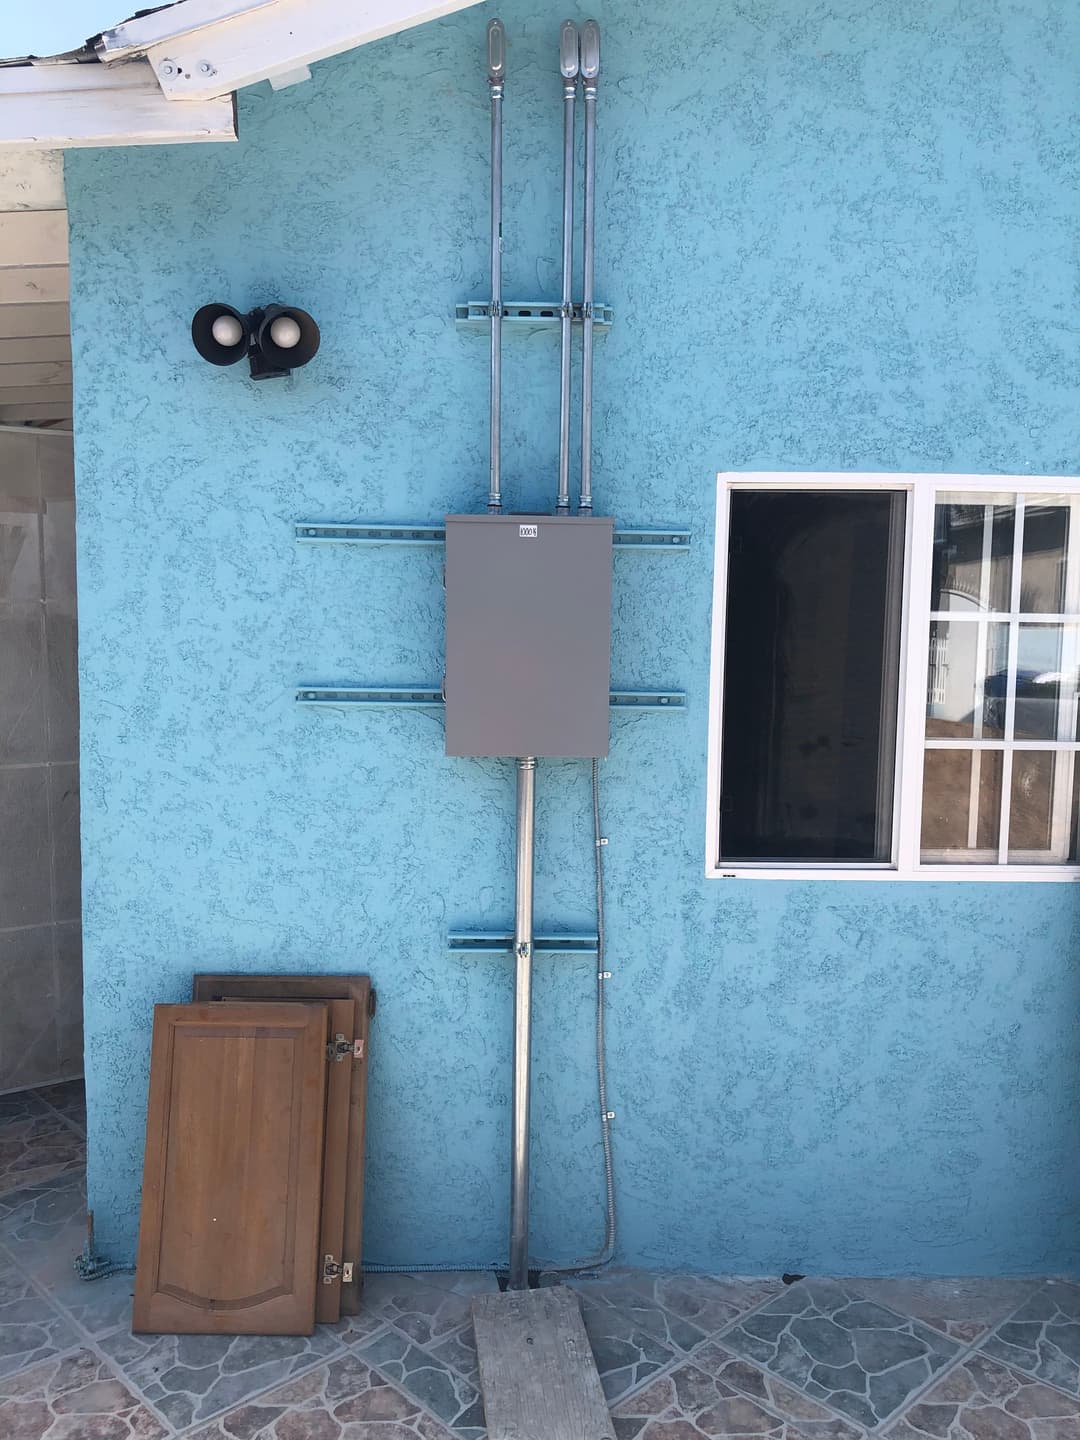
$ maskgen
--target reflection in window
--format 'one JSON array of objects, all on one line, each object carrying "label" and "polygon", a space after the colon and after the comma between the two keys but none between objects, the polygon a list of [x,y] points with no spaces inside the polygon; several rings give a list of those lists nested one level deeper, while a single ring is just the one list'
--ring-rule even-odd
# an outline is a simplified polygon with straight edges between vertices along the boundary
[{"label": "reflection in window", "polygon": [[936,504],[931,610],[927,688],[921,857],[927,862],[1060,863],[1076,858],[1076,765],[1078,669],[1080,665],[1080,625],[1038,617],[1080,616],[1080,565],[1077,560],[1076,498],[1056,495],[964,495],[943,493]]},{"label": "reflection in window", "polygon": [[1014,543],[1014,511],[1011,498],[1005,503],[996,503],[990,498],[956,496],[942,496],[935,513],[931,606],[932,611],[1009,611]]}]

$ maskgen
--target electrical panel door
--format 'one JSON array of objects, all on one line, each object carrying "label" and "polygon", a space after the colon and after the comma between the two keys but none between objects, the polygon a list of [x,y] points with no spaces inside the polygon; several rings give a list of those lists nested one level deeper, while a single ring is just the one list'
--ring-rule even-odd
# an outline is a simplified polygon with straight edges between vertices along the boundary
[{"label": "electrical panel door", "polygon": [[602,757],[608,753],[613,522],[610,518],[521,515],[451,515],[446,519],[446,752],[455,757]]}]

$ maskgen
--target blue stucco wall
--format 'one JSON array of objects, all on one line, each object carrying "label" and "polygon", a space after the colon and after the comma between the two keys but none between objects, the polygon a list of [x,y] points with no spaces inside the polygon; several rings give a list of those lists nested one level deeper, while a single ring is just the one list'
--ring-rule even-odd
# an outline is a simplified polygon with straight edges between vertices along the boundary
[{"label": "blue stucco wall", "polygon": [[[1070,886],[721,883],[703,879],[707,675],[715,471],[790,468],[1075,473],[1079,467],[1077,302],[1080,248],[1080,8],[1052,0],[821,3],[604,0],[597,291],[619,314],[597,360],[597,507],[625,524],[690,524],[693,555],[617,557],[613,682],[686,689],[686,716],[616,718],[604,780],[609,879],[611,1076],[623,1261],[730,1271],[1015,1272],[1074,1269],[1078,1244],[1078,897]],[[513,766],[445,759],[438,717],[398,712],[346,716],[297,712],[289,692],[298,681],[433,682],[441,676],[442,598],[437,554],[297,548],[296,518],[419,520],[482,506],[486,495],[486,343],[454,330],[453,303],[485,294],[488,140],[481,7],[318,66],[310,84],[241,95],[239,145],[74,153],[68,159],[76,368],[90,1195],[102,1246],[120,1258],[135,1245],[152,1004],[186,997],[193,969],[370,971],[382,999],[372,1043],[367,1254],[380,1260],[468,1262],[505,1253],[511,979],[509,960],[446,955],[447,927],[510,921]],[[592,1250],[603,1230],[592,1064],[592,963],[559,956],[540,960],[535,1034],[534,1253],[558,1261]],[[505,0],[512,59],[507,105],[506,295],[557,295],[559,109],[553,50],[562,9],[534,0]],[[311,309],[324,327],[319,359],[287,383],[255,384],[197,361],[186,328],[196,306],[220,296],[242,307],[279,297]],[[554,490],[557,350],[546,337],[506,341],[505,489],[511,506],[546,507]],[[587,766],[550,762],[539,775],[538,925],[575,928],[592,917]]]}]

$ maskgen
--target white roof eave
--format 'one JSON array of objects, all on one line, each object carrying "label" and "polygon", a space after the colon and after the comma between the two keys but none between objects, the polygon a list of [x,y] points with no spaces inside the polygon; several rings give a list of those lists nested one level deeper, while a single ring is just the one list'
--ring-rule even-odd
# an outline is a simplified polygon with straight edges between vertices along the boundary
[{"label": "white roof eave", "polygon": [[16,147],[58,148],[235,140],[235,91],[266,79],[277,88],[308,78],[310,64],[477,4],[481,0],[179,0],[96,33],[84,22],[91,0],[63,0],[79,8],[82,29],[93,37],[82,48],[0,63],[0,149]]},{"label": "white roof eave", "polygon": [[96,51],[104,63],[138,54],[149,60],[164,94],[169,100],[208,100],[258,82],[288,76],[302,78],[309,64],[476,5],[480,0],[183,0],[169,8],[126,22],[100,35]]}]

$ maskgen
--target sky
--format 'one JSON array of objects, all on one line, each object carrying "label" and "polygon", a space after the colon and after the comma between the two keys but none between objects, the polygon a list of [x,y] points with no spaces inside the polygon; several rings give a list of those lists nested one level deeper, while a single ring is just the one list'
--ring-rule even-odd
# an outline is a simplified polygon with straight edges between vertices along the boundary
[{"label": "sky", "polygon": [[23,0],[0,0],[0,57],[53,54],[75,48],[89,37],[129,16],[137,9],[149,8],[154,0],[47,0],[40,4],[28,4]]}]

